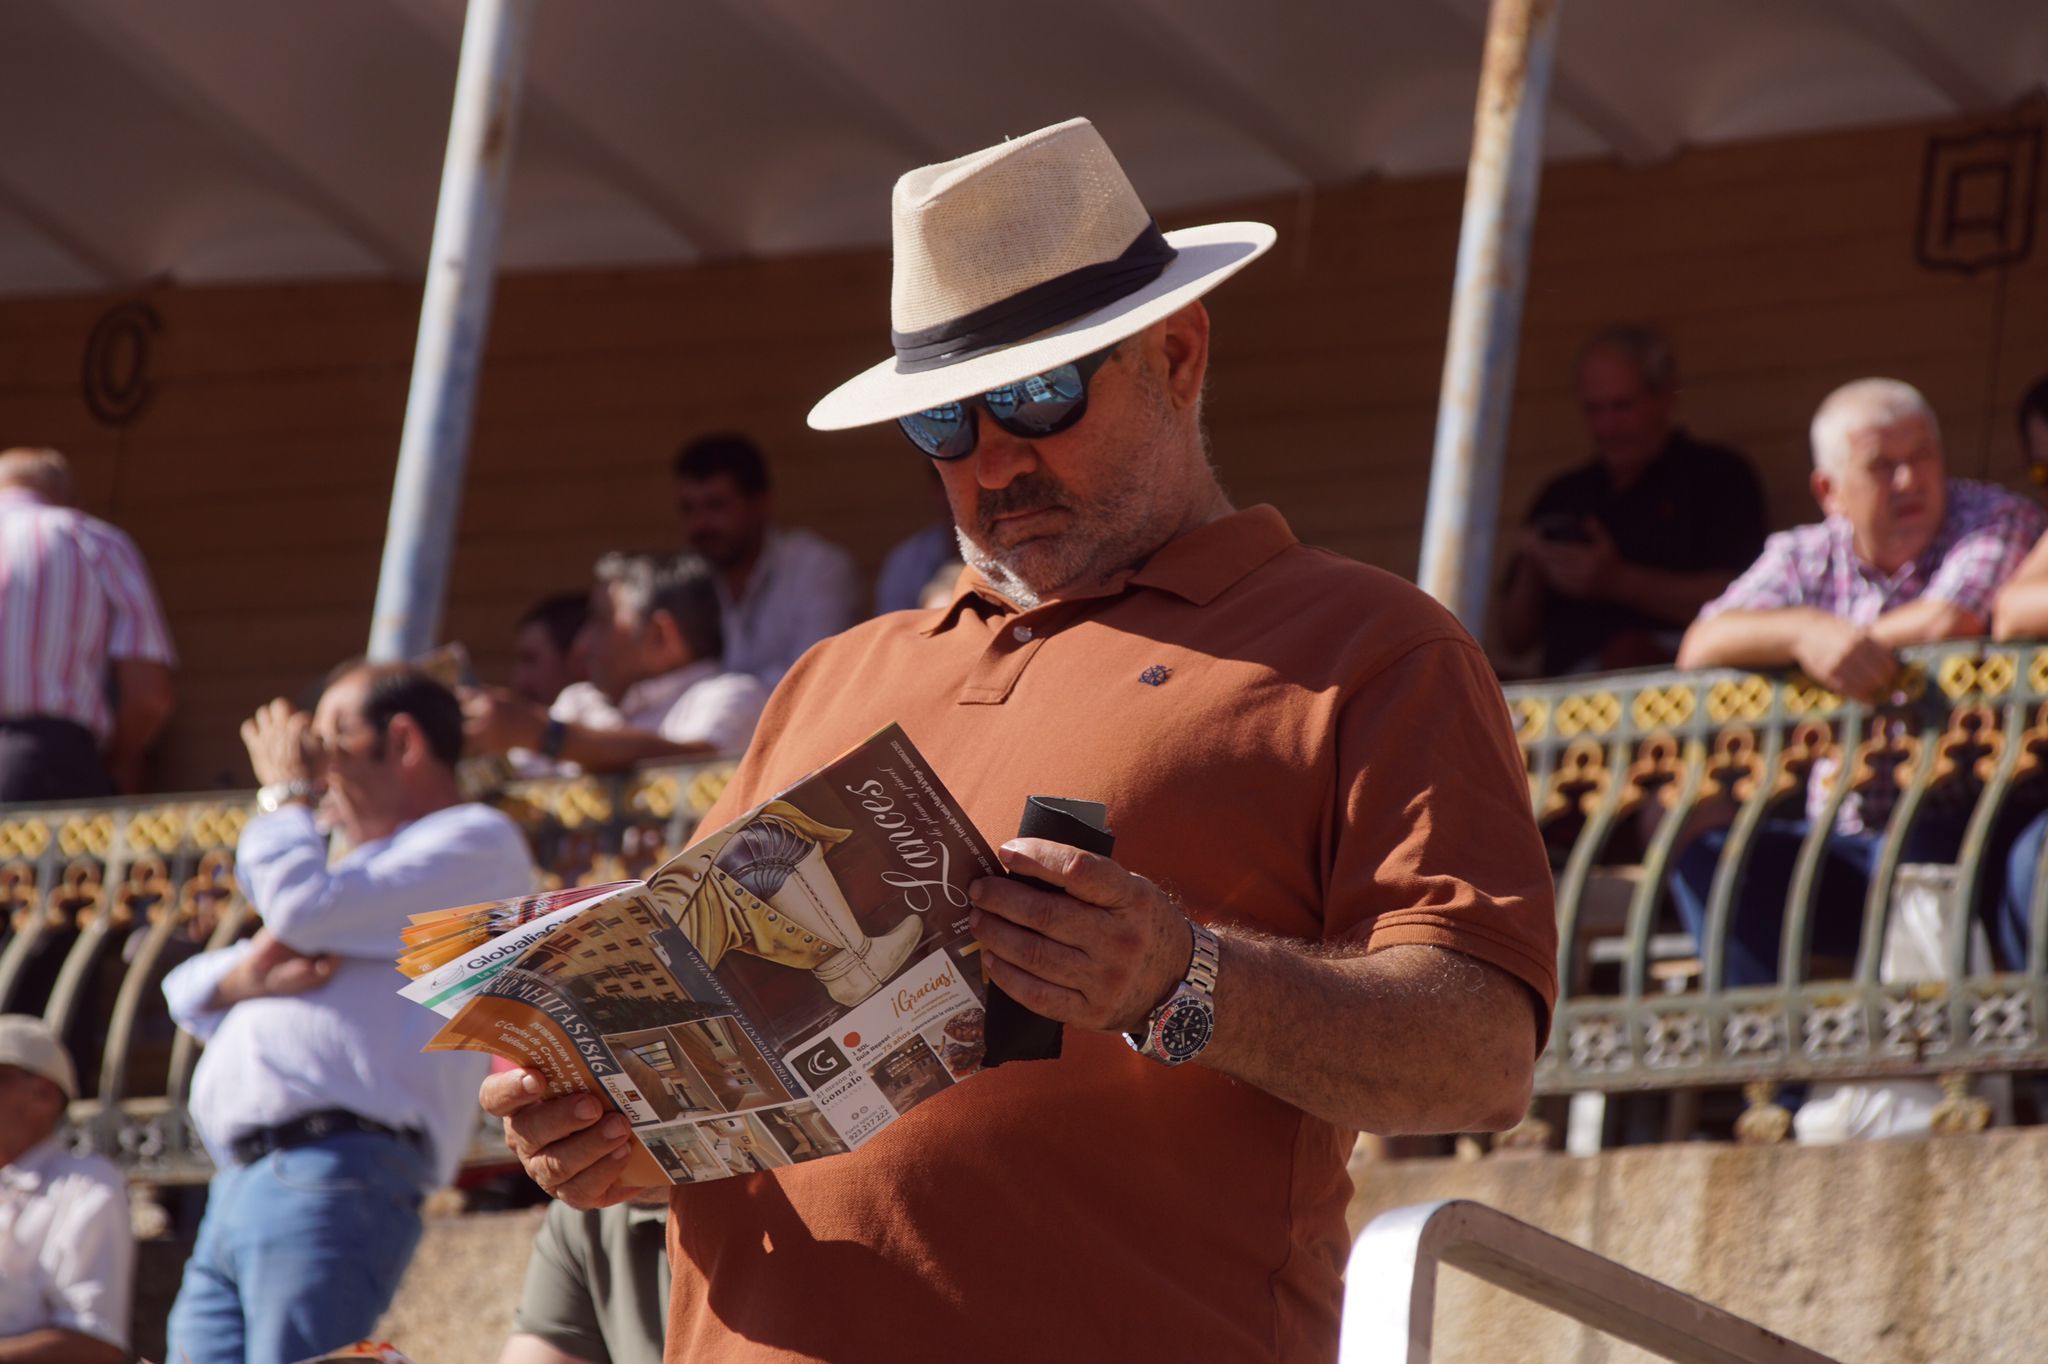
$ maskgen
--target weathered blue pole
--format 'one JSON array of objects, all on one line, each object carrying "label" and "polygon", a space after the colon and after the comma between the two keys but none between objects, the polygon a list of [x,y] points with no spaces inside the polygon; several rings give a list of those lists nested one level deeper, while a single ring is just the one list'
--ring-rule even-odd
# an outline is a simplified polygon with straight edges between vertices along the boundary
[{"label": "weathered blue pole", "polygon": [[475,398],[489,319],[497,251],[526,48],[535,0],[470,0],[465,21],[448,142],[368,650],[372,660],[404,659],[425,652],[436,642],[445,596]]},{"label": "weathered blue pole", "polygon": [[1493,0],[1487,31],[1469,166],[1418,582],[1453,611],[1476,636],[1484,625],[1530,243],[1541,170],[1543,122],[1562,0]]}]

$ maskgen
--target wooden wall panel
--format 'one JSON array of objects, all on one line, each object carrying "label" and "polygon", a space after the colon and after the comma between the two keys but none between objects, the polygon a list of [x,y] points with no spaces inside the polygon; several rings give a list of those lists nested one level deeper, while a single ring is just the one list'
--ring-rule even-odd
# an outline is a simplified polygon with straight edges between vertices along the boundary
[{"label": "wooden wall panel", "polygon": [[[1810,519],[1804,425],[1827,388],[1861,374],[1889,373],[1922,385],[1939,409],[1956,472],[2019,483],[2010,405],[2048,365],[2048,262],[1968,277],[1922,269],[1911,251],[1928,127],[1913,126],[1691,151],[1653,168],[1587,162],[1549,168],[1542,191],[1502,513],[1510,527],[1542,481],[1586,455],[1569,369],[1583,336],[1605,321],[1649,319],[1672,332],[1684,375],[1683,417],[1696,432],[1747,448],[1763,471],[1777,525]],[[88,506],[130,529],[152,562],[184,659],[181,710],[156,771],[167,787],[246,780],[234,722],[268,695],[296,692],[365,639],[417,319],[417,284],[385,282],[144,291],[165,324],[152,353],[153,400],[138,422],[117,432],[94,423],[78,393],[83,341],[111,296],[0,302],[0,443],[54,443],[73,457]],[[681,439],[716,427],[751,430],[776,459],[783,517],[841,540],[870,572],[891,543],[929,515],[921,464],[892,430],[815,434],[801,420],[818,394],[880,356],[886,333],[887,258],[873,252],[679,269],[513,276],[500,289],[483,380],[446,619],[489,673],[503,667],[510,621],[535,596],[579,585],[605,548],[675,543],[666,462]],[[1417,555],[1462,189],[1457,176],[1368,182],[1182,216],[1180,222],[1247,215],[1276,223],[1283,236],[1271,257],[1210,298],[1217,329],[1208,411],[1217,460],[1236,499],[1278,503],[1305,538],[1407,574]]]}]

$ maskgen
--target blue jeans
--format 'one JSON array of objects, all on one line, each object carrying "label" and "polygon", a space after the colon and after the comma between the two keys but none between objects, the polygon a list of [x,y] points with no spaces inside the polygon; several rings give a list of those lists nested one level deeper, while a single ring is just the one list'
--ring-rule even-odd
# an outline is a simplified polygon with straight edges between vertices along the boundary
[{"label": "blue jeans", "polygon": [[168,1323],[168,1359],[200,1364],[289,1364],[368,1336],[393,1297],[422,1233],[419,1205],[430,1176],[426,1156],[398,1138],[350,1132],[269,1155],[247,1166],[222,1169],[211,1182],[207,1208]]},{"label": "blue jeans", "polygon": [[2018,834],[2004,857],[2005,883],[1993,917],[1992,935],[2001,965],[2008,970],[2025,970],[2028,958],[2029,906],[2036,874],[2044,853],[2044,842],[2048,842],[2048,812],[2033,817]]}]

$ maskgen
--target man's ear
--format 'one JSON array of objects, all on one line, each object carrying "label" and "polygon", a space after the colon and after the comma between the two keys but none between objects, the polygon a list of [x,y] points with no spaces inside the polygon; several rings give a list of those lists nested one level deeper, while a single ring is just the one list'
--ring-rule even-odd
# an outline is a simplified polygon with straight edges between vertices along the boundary
[{"label": "man's ear", "polygon": [[1204,305],[1198,299],[1170,315],[1160,323],[1160,351],[1165,367],[1166,390],[1178,409],[1185,410],[1194,406],[1201,394],[1209,355],[1210,321]]},{"label": "man's ear", "polygon": [[413,767],[433,759],[432,750],[416,720],[410,714],[398,713],[391,716],[386,726],[384,740],[388,757],[401,767]]},{"label": "man's ear", "polygon": [[1824,515],[1833,515],[1835,510],[1832,503],[1834,489],[1832,480],[1825,469],[1816,467],[1810,475],[1810,488],[1816,501]]}]

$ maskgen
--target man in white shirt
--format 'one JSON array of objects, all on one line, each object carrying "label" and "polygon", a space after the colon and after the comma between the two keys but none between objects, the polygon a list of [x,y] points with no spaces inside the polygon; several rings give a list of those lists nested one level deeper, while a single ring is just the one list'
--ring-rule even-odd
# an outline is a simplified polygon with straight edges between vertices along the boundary
[{"label": "man in white shirt", "polygon": [[546,711],[502,689],[476,689],[464,697],[471,747],[484,752],[527,751],[579,771],[617,771],[645,761],[736,756],[744,752],[768,695],[767,687],[749,672],[728,671],[724,662],[721,614],[711,566],[695,554],[609,554],[597,564],[590,616],[578,644],[590,679],[566,687]]},{"label": "man in white shirt", "polygon": [[766,463],[756,445],[744,435],[723,434],[699,438],[683,448],[673,462],[678,514],[688,543],[718,570],[716,585],[722,611],[727,667],[756,675],[771,689],[812,644],[850,627],[859,617],[858,575],[849,554],[808,531],[771,528],[772,495]]},{"label": "man in white shirt", "polygon": [[[298,1360],[368,1335],[390,1300],[419,1239],[422,1194],[450,1180],[476,1128],[475,1091],[489,1060],[466,1053],[421,1055],[439,1020],[397,999],[393,964],[409,914],[530,893],[535,873],[519,827],[493,808],[461,802],[454,771],[462,749],[462,715],[454,695],[415,668],[359,664],[332,679],[311,718],[276,700],[242,726],[266,812],[243,830],[236,873],[265,926],[252,940],[184,962],[163,981],[173,1018],[208,1043],[194,1078],[190,1112],[218,1168],[197,1242],[169,1321],[170,1358],[197,1364]],[[327,840],[313,814],[316,795],[323,819],[352,849],[330,866]]]},{"label": "man in white shirt", "polygon": [[56,1135],[69,1100],[77,1097],[73,1062],[51,1030],[40,1019],[25,1015],[0,1015],[0,1360],[25,1364],[121,1364],[132,1356],[127,1348],[135,1253],[124,1182],[117,1169],[101,1157],[72,1155]]}]

